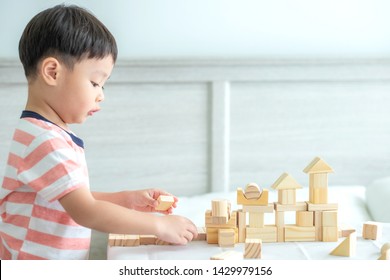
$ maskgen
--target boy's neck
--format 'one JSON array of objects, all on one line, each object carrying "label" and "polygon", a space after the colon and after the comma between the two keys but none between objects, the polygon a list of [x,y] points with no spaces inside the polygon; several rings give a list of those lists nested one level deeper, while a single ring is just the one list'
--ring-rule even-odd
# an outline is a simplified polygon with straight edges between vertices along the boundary
[{"label": "boy's neck", "polygon": [[28,95],[27,104],[26,102],[25,110],[32,111],[40,115],[65,130],[70,132],[68,125],[60,117],[50,106],[45,100],[45,96],[51,93],[46,93],[44,89],[35,84],[29,84]]}]

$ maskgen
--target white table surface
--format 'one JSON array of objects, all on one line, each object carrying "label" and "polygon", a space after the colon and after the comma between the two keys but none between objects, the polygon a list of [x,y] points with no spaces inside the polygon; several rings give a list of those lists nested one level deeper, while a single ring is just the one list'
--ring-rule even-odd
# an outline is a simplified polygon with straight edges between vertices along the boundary
[{"label": "white table surface", "polygon": [[[357,242],[356,255],[351,257],[341,257],[328,254],[342,242],[345,238],[341,238],[336,242],[294,242],[272,243],[262,243],[262,259],[269,260],[337,260],[375,260],[379,258],[381,246],[385,243],[390,242],[390,224],[383,224],[382,238],[378,240],[367,240],[362,238],[361,229],[357,229]],[[232,250],[240,252],[244,252],[244,243],[237,243],[234,247],[226,248],[219,247],[218,244],[209,244],[205,241],[194,241],[184,246],[164,245],[143,245],[135,247],[108,247],[107,258],[113,260],[208,260],[212,256],[226,250]]]}]

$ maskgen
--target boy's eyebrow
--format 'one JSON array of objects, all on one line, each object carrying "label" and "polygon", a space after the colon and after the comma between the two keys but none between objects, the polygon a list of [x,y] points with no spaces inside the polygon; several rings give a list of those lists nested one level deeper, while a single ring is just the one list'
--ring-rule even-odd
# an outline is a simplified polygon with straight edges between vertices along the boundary
[{"label": "boy's eyebrow", "polygon": [[102,75],[103,77],[107,77],[108,80],[110,77],[107,73],[101,70],[96,70],[92,73],[97,73]]}]

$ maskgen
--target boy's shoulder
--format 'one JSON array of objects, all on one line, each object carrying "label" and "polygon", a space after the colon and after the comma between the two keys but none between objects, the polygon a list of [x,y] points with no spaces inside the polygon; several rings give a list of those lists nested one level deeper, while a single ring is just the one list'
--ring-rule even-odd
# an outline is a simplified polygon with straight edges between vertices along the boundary
[{"label": "boy's shoulder", "polygon": [[22,140],[22,144],[29,145],[35,141],[35,145],[43,142],[52,140],[55,141],[59,139],[66,142],[72,146],[78,146],[83,148],[83,141],[72,133],[69,133],[64,130],[56,125],[47,121],[31,117],[24,117],[26,118],[21,118],[16,128],[14,138],[17,138],[14,140]]}]

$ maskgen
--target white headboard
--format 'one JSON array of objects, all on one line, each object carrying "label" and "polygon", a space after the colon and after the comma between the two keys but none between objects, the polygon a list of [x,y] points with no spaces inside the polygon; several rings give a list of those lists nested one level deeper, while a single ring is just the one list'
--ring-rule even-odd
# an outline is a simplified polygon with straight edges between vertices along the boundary
[{"label": "white headboard", "polygon": [[[390,174],[390,60],[214,60],[185,60],[119,61],[114,69],[112,76],[106,86],[103,110],[82,125],[73,126],[74,131],[85,141],[92,190],[113,191],[128,188],[161,187],[177,195],[194,195],[212,191],[232,190],[253,181],[264,187],[268,187],[284,172],[289,172],[301,185],[308,185],[307,176],[301,171],[316,156],[320,156],[334,168],[335,173],[330,175],[328,184],[367,184],[373,180]],[[19,61],[0,61],[0,109],[2,128],[0,132],[0,171],[4,171],[4,163],[13,129],[26,100],[26,83]]]}]

